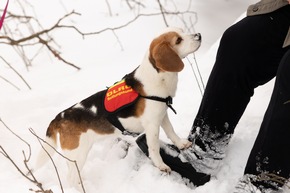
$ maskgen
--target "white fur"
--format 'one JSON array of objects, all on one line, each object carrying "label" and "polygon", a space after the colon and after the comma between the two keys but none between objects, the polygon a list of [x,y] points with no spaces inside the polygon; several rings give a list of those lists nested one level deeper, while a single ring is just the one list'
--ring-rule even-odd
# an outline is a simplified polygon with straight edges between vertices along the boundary
[{"label": "white fur", "polygon": [[[168,117],[167,110],[167,105],[161,102],[150,100],[145,100],[145,111],[141,117],[132,124],[132,119],[122,119],[121,121],[125,128],[131,128],[132,130],[136,130],[136,126],[141,124],[143,131],[144,129],[147,137],[147,142],[149,150],[149,155],[153,162],[156,167],[163,171],[170,172],[171,170],[163,161],[159,153],[160,146],[159,141],[159,132],[160,126],[163,128],[168,138],[180,149],[187,148],[192,144],[186,139],[182,139],[176,134],[170,121]],[[174,97],[177,89],[178,76],[177,72],[158,72],[152,65],[149,60],[149,52],[147,52],[144,58],[142,63],[136,71],[135,76],[144,86],[145,93],[149,96],[156,96],[165,98],[169,96]],[[168,28],[163,32],[175,31],[181,36],[183,40],[181,45],[175,48],[176,52],[180,58],[186,57],[190,53],[192,53],[200,47],[200,41],[195,38],[195,36],[183,33],[181,29],[177,28]],[[140,130],[142,128],[137,128]]]},{"label": "white fur", "polygon": [[127,118],[119,118],[119,120],[124,127],[129,131],[138,133],[142,133],[144,130],[144,129],[141,123],[139,118],[134,117],[131,117]]},{"label": "white fur", "polygon": [[73,108],[85,109],[84,108],[84,106],[82,104],[78,103],[74,105]]},{"label": "white fur", "polygon": [[[177,136],[173,129],[172,125],[169,120],[167,112],[167,105],[161,102],[150,100],[145,100],[145,111],[140,118],[140,122],[144,129],[147,137],[147,142],[149,150],[149,155],[154,164],[158,168],[163,171],[170,172],[170,168],[164,163],[159,153],[160,146],[159,143],[159,130],[161,125],[166,134],[177,147],[182,148],[186,147],[191,142],[182,140]],[[176,91],[178,78],[177,73],[169,72],[158,73],[153,67],[147,58],[149,57],[147,55],[142,64],[136,72],[136,77],[141,81],[144,86],[144,90],[147,95],[152,96],[166,97],[170,96],[174,97]]]},{"label": "white fur", "polygon": [[91,112],[95,114],[97,114],[97,107],[93,105],[90,109]]}]

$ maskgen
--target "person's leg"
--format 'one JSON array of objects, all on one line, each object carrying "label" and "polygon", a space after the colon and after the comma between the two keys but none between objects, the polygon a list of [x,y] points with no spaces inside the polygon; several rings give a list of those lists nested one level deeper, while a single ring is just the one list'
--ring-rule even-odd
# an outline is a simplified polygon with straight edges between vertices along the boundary
[{"label": "person's leg", "polygon": [[[290,177],[290,154],[288,150],[290,146],[290,74],[290,47],[282,59],[278,70],[275,85],[271,99],[263,120],[260,130],[248,160],[245,170],[245,174],[252,174],[258,177],[254,181],[257,185],[272,186],[282,186],[286,180]],[[277,183],[278,179],[281,183]]]},{"label": "person's leg", "polygon": [[289,28],[290,22],[290,7],[287,6],[272,13],[262,15],[247,17],[231,27],[225,32],[221,40],[217,55],[215,64],[208,81],[205,92],[197,115],[192,127],[189,139],[194,142],[195,146],[192,150],[193,154],[191,161],[197,170],[212,174],[220,161],[224,156],[225,151],[236,126],[257,86],[264,84],[275,77],[280,60],[287,50],[282,48],[283,43]]}]

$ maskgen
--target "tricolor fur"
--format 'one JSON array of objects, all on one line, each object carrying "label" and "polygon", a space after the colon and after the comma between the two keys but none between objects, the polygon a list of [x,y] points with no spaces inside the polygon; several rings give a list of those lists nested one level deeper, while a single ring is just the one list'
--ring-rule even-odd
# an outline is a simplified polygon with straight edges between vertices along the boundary
[{"label": "tricolor fur", "polygon": [[[169,96],[174,97],[177,87],[178,73],[185,67],[181,59],[192,53],[198,49],[201,42],[201,38],[200,34],[185,34],[180,28],[168,28],[160,35],[152,41],[151,45],[142,62],[134,71],[125,76],[125,82],[142,96],[156,96],[164,98]],[[56,146],[57,138],[57,134],[59,134],[60,145],[66,156],[73,160],[76,160],[80,169],[83,167],[88,153],[93,143],[101,137],[105,137],[118,131],[106,118],[107,113],[104,109],[103,100],[106,89],[89,97],[58,114],[55,119],[51,121],[46,133],[46,139],[51,145]],[[181,149],[189,147],[192,144],[187,140],[177,136],[169,120],[167,112],[167,106],[165,103],[147,99],[140,97],[134,105],[117,112],[117,117],[125,129],[131,132],[145,132],[147,137],[147,142],[149,149],[149,155],[156,167],[163,171],[169,172],[170,168],[164,163],[159,153],[159,130],[161,125],[166,134],[177,147]],[[75,183],[78,176],[72,163],[69,163],[69,177],[71,182]],[[39,165],[45,163],[43,150],[39,157]],[[50,150],[50,155],[54,152]]]}]

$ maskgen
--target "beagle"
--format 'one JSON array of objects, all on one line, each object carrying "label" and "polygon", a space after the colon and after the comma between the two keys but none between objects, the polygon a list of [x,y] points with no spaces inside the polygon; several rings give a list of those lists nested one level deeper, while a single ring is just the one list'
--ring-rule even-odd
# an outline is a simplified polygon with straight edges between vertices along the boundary
[{"label": "beagle", "polygon": [[[58,114],[51,122],[46,133],[46,141],[56,148],[57,136],[59,137],[60,146],[66,156],[72,160],[76,160],[80,170],[84,164],[89,151],[95,141],[114,133],[119,132],[118,127],[121,131],[129,133],[138,133],[145,132],[147,137],[147,142],[149,151],[149,155],[154,165],[162,171],[169,172],[172,170],[164,163],[159,153],[160,148],[159,139],[159,130],[161,125],[167,136],[180,150],[188,147],[192,144],[186,139],[182,139],[176,134],[170,121],[167,112],[168,107],[171,107],[170,103],[175,94],[177,88],[178,74],[184,67],[182,59],[199,48],[201,43],[201,36],[199,33],[195,34],[187,34],[178,28],[166,28],[166,30],[152,41],[148,50],[141,64],[133,71],[125,76],[123,80],[110,88],[99,92],[89,97]],[[73,163],[68,163],[69,167],[68,177],[72,183],[76,183],[78,178],[77,171]],[[38,166],[43,165],[48,158],[42,150],[38,158]],[[125,96],[122,100],[129,100],[127,105],[119,107],[120,102],[116,99],[121,95]],[[54,151],[49,148],[45,149],[52,155]],[[106,103],[115,100],[114,104]]]}]

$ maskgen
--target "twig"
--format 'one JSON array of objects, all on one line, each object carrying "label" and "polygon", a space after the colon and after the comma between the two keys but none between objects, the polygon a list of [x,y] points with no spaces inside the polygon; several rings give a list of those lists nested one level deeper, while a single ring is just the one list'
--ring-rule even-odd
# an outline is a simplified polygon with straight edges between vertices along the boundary
[{"label": "twig", "polygon": [[1,76],[0,77],[0,78],[4,80],[6,82],[11,85],[19,91],[21,89],[19,88],[14,84],[5,78]]},{"label": "twig", "polygon": [[49,45],[48,42],[39,37],[37,38],[39,38],[39,42],[45,46],[56,58],[69,65],[77,69],[78,70],[82,69],[81,68],[77,66],[72,63],[67,61],[62,57],[61,56],[59,53],[60,52],[58,52]]},{"label": "twig", "polygon": [[157,1],[159,5],[160,11],[163,18],[164,22],[167,27],[169,26],[167,21],[166,20],[164,9],[160,1],[161,0],[157,0]]},{"label": "twig", "polygon": [[[62,184],[58,170],[54,161],[51,156],[48,152],[44,147],[39,138],[37,138],[42,148],[46,153],[49,157],[51,161],[56,172],[56,173],[58,180],[62,193],[64,193],[63,185]],[[36,133],[32,133],[32,131],[34,132],[30,127],[29,131],[34,135]]]},{"label": "twig", "polygon": [[[154,16],[158,16],[163,14],[159,12],[156,13],[144,14],[139,14],[129,21],[124,24],[120,25],[116,27],[111,27],[105,28],[101,30],[93,32],[84,33],[80,31],[77,32],[81,34],[81,35],[86,36],[100,34],[107,31],[113,31],[121,29],[128,26],[139,19],[139,18],[143,17]],[[182,12],[178,11],[174,12],[164,11],[163,13],[168,15],[172,15],[189,14],[196,14],[196,12],[188,11]]]},{"label": "twig", "polygon": [[[42,31],[37,32],[26,37],[21,38],[17,40],[10,38],[12,37],[6,36],[0,36],[0,39],[3,39],[9,41],[7,42],[0,42],[1,43],[5,43],[11,45],[21,45],[21,43],[26,42],[35,38],[37,38],[44,34],[46,34],[53,30],[57,28],[63,27],[67,27],[68,26],[60,25],[61,21],[73,14],[80,15],[80,14],[74,11],[71,12],[65,15],[61,18],[51,27],[47,29],[42,30]],[[70,27],[72,27],[71,25]]]},{"label": "twig", "polygon": [[1,56],[0,57],[14,72],[21,78],[21,79],[31,91],[31,87],[30,86],[18,71],[15,70],[12,65],[8,62]]},{"label": "twig", "polygon": [[112,12],[110,4],[108,1],[109,0],[105,0],[106,3],[108,8],[109,16],[112,16],[113,15]]},{"label": "twig", "polygon": [[25,168],[28,170],[28,174],[32,177],[31,178],[21,170],[19,166],[15,163],[11,157],[1,145],[0,147],[0,153],[6,158],[10,161],[20,174],[28,180],[36,185],[40,190],[40,192],[48,193],[52,193],[52,191],[50,190],[44,190],[41,183],[36,179],[28,165],[29,159],[30,161],[31,153],[31,148],[30,144],[18,135],[7,126],[1,118],[0,117],[0,122],[14,135],[23,142],[29,147],[29,154],[28,159],[26,156],[24,151],[22,149],[23,157],[24,155],[24,160],[23,160]]},{"label": "twig", "polygon": [[[33,175],[33,179],[29,178],[18,166],[9,155],[1,145],[0,148],[1,149],[0,153],[10,161],[18,171],[21,175],[31,182],[35,184],[37,184],[35,185],[41,189],[41,191],[45,191],[44,190],[41,183],[40,183],[36,180],[34,176]],[[24,159],[24,163],[27,163],[27,161],[28,160]],[[25,164],[26,168],[28,167],[27,164]],[[29,170],[30,172],[28,173],[32,174],[30,170],[29,168]]]},{"label": "twig", "polygon": [[124,48],[120,40],[115,32],[116,31],[112,31],[114,35],[117,40],[118,44],[120,45],[121,51],[124,51]]},{"label": "twig", "polygon": [[[27,67],[27,65],[31,62],[27,62],[28,60],[27,56],[25,55],[24,50],[18,50],[20,49],[25,46],[40,44],[45,45],[46,48],[57,58],[66,64],[70,65],[78,70],[81,68],[77,66],[66,60],[62,57],[60,56],[59,52],[52,48],[50,44],[51,41],[53,41],[53,38],[49,36],[49,33],[54,30],[60,28],[70,28],[76,30],[77,32],[81,32],[74,26],[68,26],[59,24],[63,21],[63,20],[72,15],[81,15],[75,11],[71,11],[71,12],[65,15],[58,20],[54,25],[47,29],[44,29],[38,32],[34,32],[31,27],[32,34],[18,39],[14,39],[13,37],[7,35],[1,36],[0,37],[0,44],[5,44],[17,47],[18,53],[23,60]],[[17,15],[10,15],[10,17],[23,19],[31,20],[32,17],[30,17],[24,16],[20,17]],[[47,40],[43,40],[45,39],[41,37],[45,35],[48,37]],[[33,41],[34,41],[34,43],[26,43]],[[40,25],[38,21],[36,20],[39,25]]]},{"label": "twig", "polygon": [[[198,78],[197,74],[194,69],[192,63],[188,58],[187,56],[186,58],[190,65],[196,81],[198,85],[201,95],[202,96],[203,96],[204,90],[204,86],[203,81],[201,77],[201,75],[199,71],[198,69],[198,71],[200,79]],[[197,62],[196,64],[197,68],[198,68]]]},{"label": "twig", "polygon": [[[59,155],[70,162],[74,163],[77,170],[81,185],[83,192],[86,193],[83,183],[82,178],[80,174],[80,171],[77,163],[76,160],[72,160],[62,154],[58,151],[52,146],[43,139],[37,135],[33,129],[31,128],[29,128],[29,130],[31,133],[32,134],[40,141],[38,142],[42,142],[49,146],[51,148]],[[40,143],[43,149],[44,149],[51,159],[52,160],[51,156],[49,154],[45,149],[41,143]]]},{"label": "twig", "polygon": [[200,79],[203,91],[205,90],[205,87],[203,79],[201,75],[201,73],[199,67],[199,66],[196,59],[195,54],[193,54],[196,67],[198,72],[199,78]]},{"label": "twig", "polygon": [[7,129],[15,136],[28,146],[29,150],[29,156],[27,160],[28,162],[30,160],[31,154],[31,148],[30,144],[18,135],[11,129],[6,125],[8,124],[5,124],[5,123],[1,118],[0,116],[0,121],[6,128]]}]

